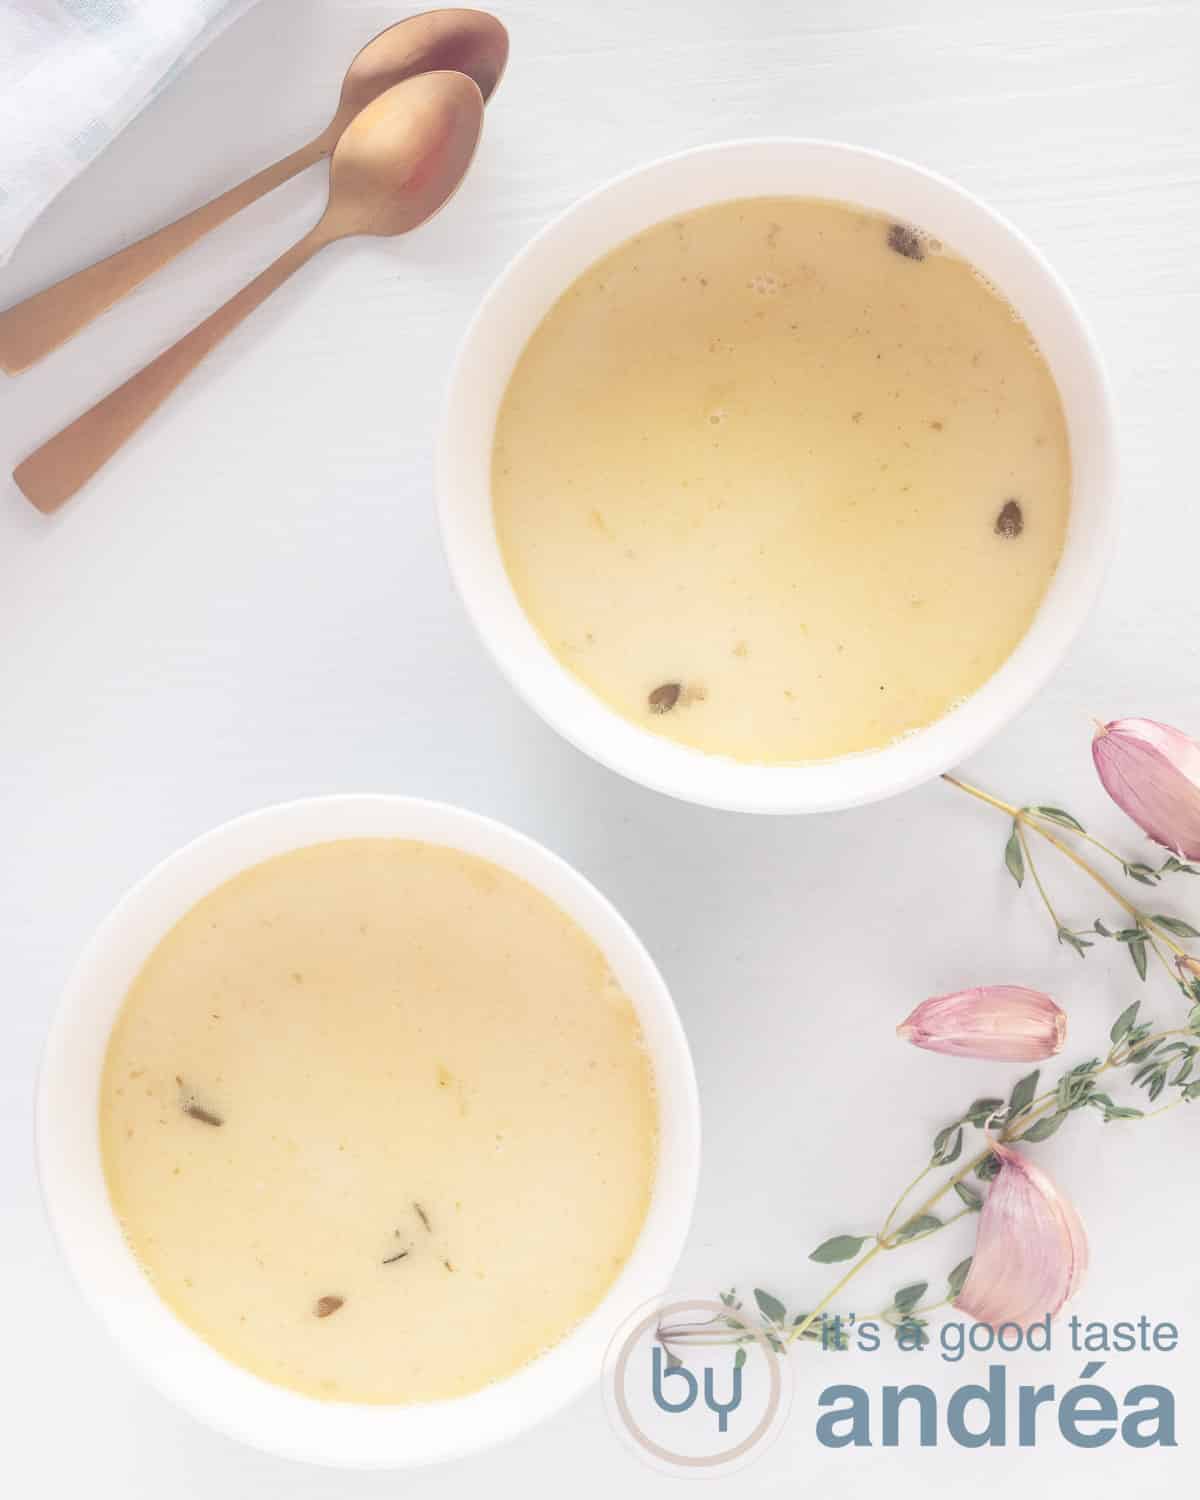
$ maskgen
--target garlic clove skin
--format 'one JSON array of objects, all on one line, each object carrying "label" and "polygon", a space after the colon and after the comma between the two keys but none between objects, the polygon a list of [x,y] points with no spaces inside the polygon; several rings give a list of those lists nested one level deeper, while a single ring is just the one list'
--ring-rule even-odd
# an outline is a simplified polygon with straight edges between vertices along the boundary
[{"label": "garlic clove skin", "polygon": [[1010,1147],[998,1143],[992,1147],[1002,1164],[982,1208],[972,1266],[954,1306],[978,1321],[994,1327],[1010,1322],[1024,1328],[1058,1314],[1083,1282],[1090,1256],[1086,1233],[1078,1213],[1043,1170]]},{"label": "garlic clove skin", "polygon": [[1200,744],[1179,730],[1151,720],[1132,718],[1113,721],[1098,728],[1091,747],[1097,772],[1108,796],[1153,840],[1183,859],[1200,859]]},{"label": "garlic clove skin", "polygon": [[999,1061],[1037,1061],[1059,1053],[1066,1039],[1067,1016],[1050,996],[1027,987],[999,985],[979,987],[934,997],[922,1002],[897,1029],[897,1036],[921,1048],[949,1055]]}]

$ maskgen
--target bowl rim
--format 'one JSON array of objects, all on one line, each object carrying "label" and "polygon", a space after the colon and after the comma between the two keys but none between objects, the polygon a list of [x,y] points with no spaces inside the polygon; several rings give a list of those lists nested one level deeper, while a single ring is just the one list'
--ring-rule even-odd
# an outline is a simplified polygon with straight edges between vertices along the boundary
[{"label": "bowl rim", "polygon": [[[967,758],[1023,710],[1056,670],[1083,627],[1107,576],[1115,547],[1117,483],[1116,424],[1111,386],[1094,333],[1070,289],[1026,234],[972,192],[942,174],[893,154],[828,138],[774,135],[736,138],[695,146],[636,165],[596,186],[559,212],[524,244],[494,278],[462,335],[447,381],[435,449],[435,488],[443,552],[459,598],[482,643],[513,690],[546,723],[582,753],[633,782],[694,805],[767,815],[834,811],[890,798],[935,778]],[[570,235],[574,221],[645,178],[687,169],[696,160],[790,152],[797,160],[817,152],[866,163],[960,201],[1025,261],[1059,305],[1093,395],[1087,440],[1088,462],[1095,471],[1086,536],[1081,537],[1077,511],[1077,433],[1072,429],[1072,497],[1068,531],[1056,573],[1026,633],[1000,667],[965,701],[931,724],[883,748],[824,761],[786,765],[746,763],[681,746],[625,720],[574,677],[541,641],[536,670],[522,653],[497,639],[494,610],[485,605],[474,582],[467,525],[455,500],[458,410],[477,346],[506,300],[509,288],[549,245]],[[1070,588],[1055,586],[1070,553],[1082,574]],[[707,202],[716,203],[762,195],[717,192]],[[536,326],[574,276],[545,300]],[[617,234],[587,265],[623,242],[629,234]],[[646,217],[645,228],[673,216],[670,210]],[[792,188],[790,196],[827,196]],[[1062,390],[1055,364],[1046,356],[1052,374]],[[492,549],[500,555],[492,526]]]},{"label": "bowl rim", "polygon": [[[43,1049],[35,1093],[35,1158],[43,1201],[60,1255],[84,1299],[147,1382],[201,1423],[253,1447],[301,1462],[342,1469],[400,1469],[437,1463],[504,1442],[553,1415],[600,1378],[607,1341],[633,1307],[664,1295],[682,1253],[691,1224],[700,1165],[700,1104],[693,1062],[678,1011],[656,964],[626,919],[580,871],[544,845],[502,822],[448,803],[396,794],[352,793],[302,798],[263,807],[221,823],[168,854],[131,886],[94,929],[65,983]],[[635,1006],[653,1062],[660,1101],[660,1152],[651,1202],[634,1251],[598,1306],[547,1352],[492,1386],[449,1400],[396,1406],[321,1401],[267,1381],[228,1360],[182,1322],[154,1290],[121,1234],[100,1166],[98,1113],[92,1109],[91,1141],[70,1154],[60,1149],[84,1127],[65,1123],[73,1047],[98,1048],[101,1065],[115,1015],[127,992],[104,973],[125,948],[124,968],[135,974],[153,948],[128,936],[157,903],[167,915],[150,923],[165,932],[209,889],[279,852],[352,837],[410,838],[454,848],[501,865],[546,895],[596,942]],[[129,1300],[100,1289],[114,1279],[102,1263],[112,1252],[114,1233],[124,1250],[120,1276],[141,1286],[135,1318]],[[109,1221],[98,1229],[102,1247],[84,1244],[97,1171]],[[212,882],[197,878],[196,870],[247,844],[262,846]],[[101,1078],[96,1070],[94,1104],[98,1104]],[[266,1425],[257,1425],[264,1410],[275,1415]]]}]

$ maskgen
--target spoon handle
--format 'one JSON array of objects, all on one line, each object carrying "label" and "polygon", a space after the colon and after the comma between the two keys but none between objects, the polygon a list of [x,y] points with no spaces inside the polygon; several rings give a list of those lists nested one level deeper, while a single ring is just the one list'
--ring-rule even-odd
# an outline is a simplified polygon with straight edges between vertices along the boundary
[{"label": "spoon handle", "polygon": [[128,440],[214,347],[331,239],[319,225],[214,313],[111,393],[46,442],[16,468],[12,477],[36,509],[50,515],[72,497]]},{"label": "spoon handle", "polygon": [[0,313],[0,368],[9,374],[18,374],[57,348],[207,233],[326,155],[329,143],[324,135],[174,222]]}]

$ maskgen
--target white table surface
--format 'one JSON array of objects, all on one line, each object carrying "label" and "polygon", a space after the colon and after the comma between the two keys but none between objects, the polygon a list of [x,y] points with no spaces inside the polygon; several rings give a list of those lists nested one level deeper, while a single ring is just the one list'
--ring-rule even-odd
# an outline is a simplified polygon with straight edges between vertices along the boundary
[{"label": "white table surface", "polygon": [[[503,685],[451,594],[431,503],[430,439],[452,350],[485,286],[530,234],[580,193],[640,161],[698,143],[757,133],[817,134],[885,148],[942,170],[992,202],[1041,244],[1091,316],[1114,377],[1124,449],[1119,558],[1092,622],[1049,688],[969,769],[1010,799],[1056,800],[1136,847],[1090,772],[1088,716],[1153,715],[1198,732],[1196,393],[1200,367],[1200,147],[1196,87],[1200,10],[1188,0],[1013,0],[991,7],[948,1],[508,0],[514,54],[470,182],[445,215],[406,242],[342,246],[302,273],[218,353],[74,506],[49,524],[0,478],[0,944],[6,1029],[0,1060],[3,1487],[16,1496],[453,1498],[479,1492],[657,1495],[681,1484],[640,1465],[610,1434],[598,1392],[496,1453],[412,1476],[340,1475],[276,1461],[209,1434],[167,1405],[125,1366],[68,1281],[43,1219],[31,1158],[31,1097],[39,1050],[59,987],[84,938],[127,885],[161,856],[214,823],[267,802],[334,790],[397,790],[453,800],[516,824],[577,863],[634,921],[671,983],[694,1047],[708,1135],[698,1212],[678,1286],[689,1295],[763,1283],[800,1304],[829,1282],[806,1254],[826,1234],[871,1222],[920,1162],[933,1127],[1014,1070],[941,1060],[897,1045],[891,1027],[922,996],[993,978],[1050,988],[1072,1012],[1071,1055],[1084,1056],[1137,984],[1121,953],[1098,950],[1084,963],[1054,944],[1045,920],[1000,868],[1003,829],[992,814],[936,783],[885,805],[811,820],[757,820],[688,808],[623,782],[561,743]],[[1164,1495],[1193,1480],[1200,1369],[1195,1114],[1181,1110],[1124,1132],[1081,1119],[1039,1151],[1089,1221],[1095,1263],[1078,1308],[1093,1319],[1148,1315],[1177,1321],[1184,1341],[1174,1356],[1118,1356],[1105,1371],[1119,1397],[1140,1377],[1174,1386],[1184,1435],[1177,1451],[1078,1451],[1049,1436],[1038,1450],[821,1450],[812,1436],[817,1384],[845,1377],[801,1353],[793,1418],[779,1442],[720,1492],[909,1495],[955,1486],[998,1497],[1017,1483],[1087,1485],[1092,1496]],[[378,3],[266,0],[163,96],[50,211],[0,278],[4,304],[160,223],[307,138],[330,113],[344,62],[397,11]],[[41,367],[0,385],[0,471],[32,447],[230,293],[310,223],[324,190],[315,171],[242,216]],[[889,1265],[887,1282],[946,1269],[967,1249],[937,1242]],[[1011,1378],[1076,1381],[1079,1357],[1010,1365]],[[1088,888],[1055,873],[1064,904],[1083,922],[1101,910]],[[870,1389],[909,1371],[894,1354],[855,1373]],[[965,1376],[933,1366],[921,1376],[946,1391]]]}]

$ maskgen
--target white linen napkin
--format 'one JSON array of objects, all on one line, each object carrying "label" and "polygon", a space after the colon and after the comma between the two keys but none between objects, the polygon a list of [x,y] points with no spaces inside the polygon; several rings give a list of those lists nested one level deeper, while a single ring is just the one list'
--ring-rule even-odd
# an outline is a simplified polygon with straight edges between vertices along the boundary
[{"label": "white linen napkin", "polygon": [[257,0],[0,0],[0,266],[8,259],[22,236],[51,200],[80,173],[165,85],[227,26]]}]

